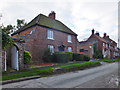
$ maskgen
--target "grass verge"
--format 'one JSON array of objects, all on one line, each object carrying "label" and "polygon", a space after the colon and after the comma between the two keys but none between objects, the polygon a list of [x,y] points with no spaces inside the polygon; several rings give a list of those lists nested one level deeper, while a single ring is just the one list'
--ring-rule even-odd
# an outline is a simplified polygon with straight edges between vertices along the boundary
[{"label": "grass verge", "polygon": [[[33,70],[31,70],[27,72],[16,73],[4,75],[3,74],[2,79],[3,81],[8,80],[16,79],[25,77],[34,76],[41,75],[46,76],[54,74],[56,74],[57,70],[54,68],[47,68],[47,69]],[[93,61],[89,62],[86,62],[74,64],[72,64],[60,66],[57,68],[62,68],[60,69],[61,73],[63,73],[65,69],[67,73],[69,71],[70,71],[83,69],[96,66],[100,65],[100,62],[98,61]]]},{"label": "grass verge", "polygon": [[101,61],[109,63],[118,62],[120,60],[116,59],[104,59]]}]

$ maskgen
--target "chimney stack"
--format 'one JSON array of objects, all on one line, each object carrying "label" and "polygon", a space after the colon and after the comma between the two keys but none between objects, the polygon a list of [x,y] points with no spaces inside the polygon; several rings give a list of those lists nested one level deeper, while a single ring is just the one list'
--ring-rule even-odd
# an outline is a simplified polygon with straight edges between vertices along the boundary
[{"label": "chimney stack", "polygon": [[53,11],[51,11],[51,13],[49,15],[50,18],[55,19],[56,17],[56,13]]},{"label": "chimney stack", "polygon": [[106,37],[106,33],[104,33],[104,39]]},{"label": "chimney stack", "polygon": [[109,36],[106,37],[109,38]]},{"label": "chimney stack", "polygon": [[92,35],[93,35],[95,30],[93,28],[92,31]]},{"label": "chimney stack", "polygon": [[99,32],[95,32],[97,33],[95,34],[99,36]]}]

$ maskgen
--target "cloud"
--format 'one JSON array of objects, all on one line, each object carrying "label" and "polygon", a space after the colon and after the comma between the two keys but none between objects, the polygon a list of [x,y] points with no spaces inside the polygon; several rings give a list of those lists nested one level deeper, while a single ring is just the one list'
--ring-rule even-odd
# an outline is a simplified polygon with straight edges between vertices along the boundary
[{"label": "cloud", "polygon": [[[29,3],[27,0],[17,1],[12,0],[6,1],[8,0],[3,0],[0,6],[1,7],[0,12],[1,13],[3,14],[2,21],[4,25],[6,25],[10,24],[15,25],[17,19],[24,19],[28,22],[30,21],[36,16],[41,13],[45,15],[48,15],[52,10],[56,12],[56,14],[57,20],[61,21],[79,35],[78,36],[79,41],[83,40],[83,39],[87,38],[91,35],[91,31],[93,28],[97,31],[99,31],[101,36],[103,36],[103,33],[106,32],[113,40],[117,41],[118,37],[117,38],[118,30],[118,9],[118,4],[116,1],[118,0],[104,0],[104,2],[99,2],[95,0],[85,0],[83,3],[83,0],[79,0],[77,3],[78,0],[73,0],[65,1],[67,0],[57,1],[57,0],[53,2],[53,0],[50,1],[46,0],[42,1],[44,0],[38,1],[40,0],[34,0],[34,2],[30,0],[29,1]],[[114,1],[116,2],[113,2]]]}]

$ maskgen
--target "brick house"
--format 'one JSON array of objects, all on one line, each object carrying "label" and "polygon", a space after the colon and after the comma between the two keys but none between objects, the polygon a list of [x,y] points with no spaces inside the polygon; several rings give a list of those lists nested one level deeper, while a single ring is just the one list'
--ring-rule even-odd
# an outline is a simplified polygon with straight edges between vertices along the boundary
[{"label": "brick house", "polygon": [[92,58],[94,54],[94,47],[93,47],[96,42],[97,44],[98,51],[99,49],[102,53],[104,58],[105,57],[108,56],[106,57],[111,58],[113,57],[114,58],[118,56],[117,43],[111,39],[107,36],[105,36],[107,34],[104,34],[104,35],[103,39],[102,36],[101,38],[98,32],[94,33],[95,31],[93,28],[91,36],[85,41],[80,42],[80,52],[81,50],[84,52],[81,52],[90,56]]},{"label": "brick house", "polygon": [[112,58],[112,57],[115,58],[119,56],[119,52],[117,47],[117,43],[111,39],[110,39],[108,35],[107,37],[105,32],[103,37],[108,43],[109,51],[108,49],[109,56],[107,57]]},{"label": "brick house", "polygon": [[75,33],[69,28],[61,22],[58,20],[56,20],[56,14],[53,10],[48,16],[46,16],[42,14],[40,14],[37,16],[30,22],[25,26],[19,30],[12,34],[12,37],[19,39],[21,39],[25,40],[24,49],[32,53],[32,59],[33,63],[41,63],[45,61],[42,59],[44,53],[47,48],[50,48],[50,50],[53,54],[56,51],[64,51],[75,52],[79,52],[79,43],[77,38],[77,34]]}]

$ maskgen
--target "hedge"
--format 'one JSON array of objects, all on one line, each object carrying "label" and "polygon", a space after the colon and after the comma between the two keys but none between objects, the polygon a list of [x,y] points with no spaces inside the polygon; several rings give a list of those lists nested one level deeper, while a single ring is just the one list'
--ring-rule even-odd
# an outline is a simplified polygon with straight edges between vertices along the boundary
[{"label": "hedge", "polygon": [[120,60],[116,59],[104,59],[101,61],[109,63],[115,62],[118,62]]},{"label": "hedge", "polygon": [[72,53],[73,54],[72,52],[62,51],[57,51],[59,52],[55,52],[53,56],[54,57],[54,61],[60,63],[66,63],[70,61],[72,61],[72,55],[73,57]]},{"label": "hedge", "polygon": [[78,61],[89,61],[90,59],[91,58],[87,55],[79,53],[73,53],[73,60]]},{"label": "hedge", "polygon": [[24,50],[24,64],[30,64],[32,59],[31,53],[27,51]]}]

